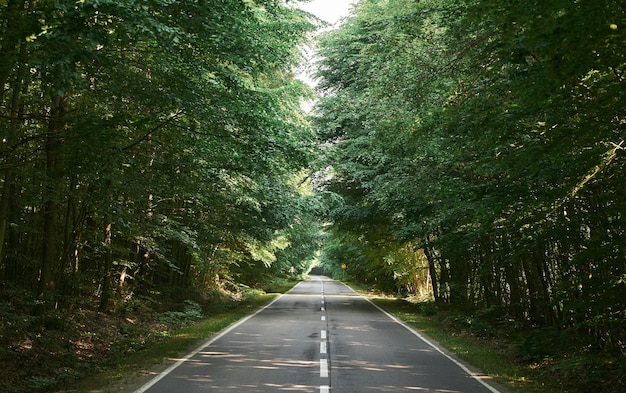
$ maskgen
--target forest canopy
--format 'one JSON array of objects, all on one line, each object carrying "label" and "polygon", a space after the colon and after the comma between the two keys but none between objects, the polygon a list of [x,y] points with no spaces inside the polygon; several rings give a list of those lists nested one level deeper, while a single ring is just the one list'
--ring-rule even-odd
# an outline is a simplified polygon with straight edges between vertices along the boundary
[{"label": "forest canopy", "polygon": [[626,190],[625,183],[626,151],[626,10],[624,2],[600,1],[361,0],[341,28],[327,33],[320,39],[318,75],[321,98],[316,110],[316,124],[326,153],[318,188],[338,194],[344,202],[332,212],[324,259],[332,271],[345,263],[350,276],[384,290],[433,296],[436,303],[454,305],[470,313],[487,312],[501,322],[555,329],[574,339],[578,349],[598,348],[618,355],[626,350]]},{"label": "forest canopy", "polygon": [[73,1],[11,0],[0,5],[0,29],[0,279],[5,299],[14,299],[24,292],[34,300],[19,311],[71,308],[77,299],[95,299],[103,312],[113,310],[134,297],[157,293],[182,299],[193,294],[222,290],[237,292],[238,285],[254,286],[270,281],[274,276],[305,273],[318,246],[319,230],[315,222],[316,200],[307,181],[306,168],[315,151],[313,133],[299,104],[313,93],[292,74],[301,59],[301,47],[316,28],[316,20],[290,3],[272,0],[228,1],[111,0]]}]

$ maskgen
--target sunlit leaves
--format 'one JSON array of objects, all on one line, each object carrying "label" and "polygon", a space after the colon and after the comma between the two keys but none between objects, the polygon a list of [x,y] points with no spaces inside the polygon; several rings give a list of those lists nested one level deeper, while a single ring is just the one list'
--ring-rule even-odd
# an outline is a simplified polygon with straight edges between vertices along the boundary
[{"label": "sunlit leaves", "polygon": [[[379,266],[381,255],[396,264],[398,252],[383,249],[411,241],[423,246],[434,263],[435,277],[449,288],[435,298],[474,307],[497,304],[520,318],[568,327],[568,321],[562,318],[563,305],[581,295],[568,284],[578,274],[588,303],[599,302],[606,308],[617,299],[600,289],[599,282],[612,283],[614,275],[621,277],[624,267],[617,254],[607,254],[599,248],[623,249],[623,243],[611,234],[624,232],[623,214],[613,209],[624,204],[623,186],[614,174],[624,165],[624,58],[622,25],[626,14],[623,6],[609,1],[589,2],[423,1],[359,1],[357,14],[321,40],[320,85],[325,96],[318,106],[318,124],[332,168],[324,168],[326,189],[339,193],[347,205],[335,211],[332,229],[338,242],[344,241],[357,262],[365,264],[359,274]],[[380,254],[370,259],[363,257],[373,245]],[[587,281],[587,270],[603,271]],[[590,240],[594,236],[605,239],[603,246]],[[493,291],[506,295],[496,300],[488,294]]]},{"label": "sunlit leaves", "polygon": [[[112,228],[112,259],[131,261],[135,288],[163,285],[219,285],[214,276],[255,278],[255,272],[283,262],[274,253],[286,254],[292,248],[300,250],[298,256],[306,259],[312,251],[298,241],[316,244],[315,236],[292,230],[297,219],[306,227],[314,218],[293,180],[315,155],[312,132],[300,108],[300,101],[312,93],[291,74],[300,57],[299,47],[314,28],[307,15],[281,1],[244,1],[96,0],[88,1],[32,2],[32,10],[24,4],[11,10],[22,23],[18,34],[2,31],[1,51],[11,63],[2,63],[3,103],[3,141],[2,151],[13,152],[2,161],[4,167],[19,167],[15,180],[23,185],[10,199],[15,206],[9,219],[20,224],[8,247],[13,255],[25,254],[37,261],[37,249],[21,242],[22,237],[35,236],[41,223],[42,183],[47,180],[40,174],[51,97],[61,97],[66,110],[59,133],[63,175],[58,177],[59,204],[67,204],[57,212],[61,237],[55,270],[62,279],[70,272],[68,265],[89,272],[103,272],[101,246],[103,228]],[[102,277],[97,274],[83,279],[98,283]],[[110,270],[103,275],[115,278],[119,272]],[[16,28],[3,20],[2,28]],[[302,262],[291,257],[285,264]],[[74,249],[74,262],[66,263]],[[10,14],[3,9],[3,18]]]}]

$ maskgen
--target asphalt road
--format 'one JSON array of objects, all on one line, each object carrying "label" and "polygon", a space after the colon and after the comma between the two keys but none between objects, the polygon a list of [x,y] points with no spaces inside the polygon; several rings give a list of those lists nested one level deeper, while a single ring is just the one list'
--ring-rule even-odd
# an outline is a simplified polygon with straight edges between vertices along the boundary
[{"label": "asphalt road", "polygon": [[470,373],[466,369],[421,338],[418,333],[403,325],[340,282],[313,275],[310,281],[303,282],[254,315],[234,325],[206,343],[139,389],[134,393],[267,392],[355,393],[382,392],[494,393],[498,391]]}]

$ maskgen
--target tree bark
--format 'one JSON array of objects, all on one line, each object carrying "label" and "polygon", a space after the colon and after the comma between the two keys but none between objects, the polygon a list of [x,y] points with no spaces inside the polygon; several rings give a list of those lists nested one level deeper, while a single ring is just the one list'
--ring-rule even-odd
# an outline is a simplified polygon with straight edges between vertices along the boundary
[{"label": "tree bark", "polygon": [[109,221],[105,231],[105,247],[106,249],[104,271],[102,281],[102,291],[99,308],[100,311],[105,312],[108,310],[111,297],[112,297],[112,270],[113,266],[112,243],[112,225]]},{"label": "tree bark", "polygon": [[5,266],[3,262],[3,247],[5,242],[5,238],[8,218],[9,207],[10,197],[12,189],[12,173],[10,169],[5,172],[4,177],[2,192],[0,196],[0,269],[1,267],[0,276],[0,280],[4,281]]},{"label": "tree bark", "polygon": [[[5,143],[9,148],[9,156],[13,155],[14,146],[18,138],[19,125],[20,119],[23,113],[21,94],[25,84],[24,80],[27,72],[25,64],[28,56],[25,46],[20,46],[19,51],[21,61],[17,71],[15,81],[11,87],[12,93],[10,105],[8,135],[7,135]],[[9,165],[4,174],[4,180],[2,190],[0,197],[0,266],[3,266],[3,248],[5,241],[7,228],[7,224],[9,217],[9,208],[13,193],[13,182],[14,174],[12,168],[14,164],[10,156],[5,163]],[[2,75],[0,78],[0,86],[4,86],[8,75]],[[2,100],[2,96],[4,89],[0,93],[0,103]],[[8,7],[17,2],[9,2]],[[0,58],[4,57],[0,53]]]},{"label": "tree bark", "polygon": [[431,278],[431,282],[433,290],[433,295],[436,303],[441,303],[442,301],[439,291],[439,288],[436,268],[435,261],[435,257],[429,248],[425,246],[424,253],[428,261],[429,273]]},{"label": "tree bark", "polygon": [[63,119],[65,112],[65,100],[63,96],[55,95],[52,100],[52,107],[50,111],[45,147],[46,155],[46,190],[43,216],[44,214],[42,257],[38,290],[38,297],[43,300],[55,291],[55,281],[54,272],[58,256],[58,247],[59,195],[59,188],[62,177],[61,160],[60,152],[62,143]]}]

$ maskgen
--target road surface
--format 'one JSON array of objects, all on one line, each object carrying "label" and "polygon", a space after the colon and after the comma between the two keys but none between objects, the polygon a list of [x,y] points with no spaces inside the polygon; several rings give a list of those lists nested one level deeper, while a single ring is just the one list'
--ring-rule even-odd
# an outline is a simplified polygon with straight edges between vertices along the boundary
[{"label": "road surface", "polygon": [[397,321],[343,284],[321,276],[313,276],[311,280],[301,283],[257,313],[224,331],[138,389],[135,393],[262,392],[358,393],[381,392],[498,393],[498,391],[470,373],[462,366],[419,337],[419,334]]}]

